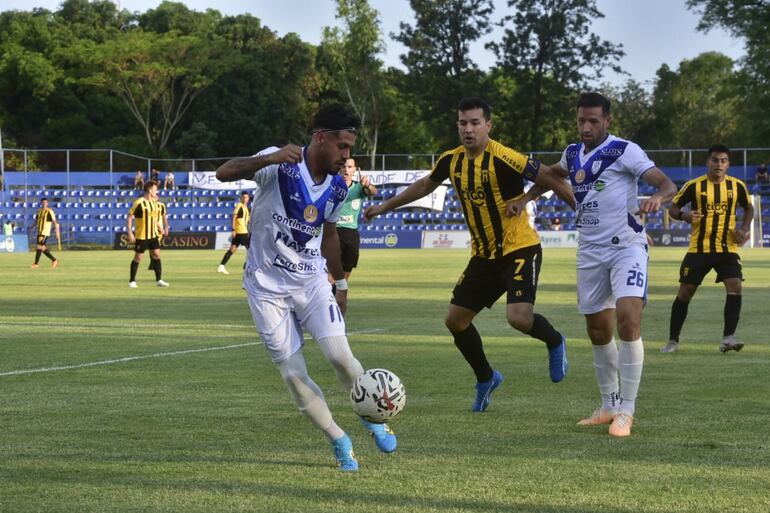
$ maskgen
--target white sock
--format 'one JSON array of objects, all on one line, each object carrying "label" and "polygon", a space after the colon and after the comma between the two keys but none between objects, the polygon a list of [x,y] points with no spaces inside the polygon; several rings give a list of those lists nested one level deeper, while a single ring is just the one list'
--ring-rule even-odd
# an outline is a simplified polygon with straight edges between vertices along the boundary
[{"label": "white sock", "polygon": [[635,402],[639,388],[643,369],[644,353],[643,343],[641,338],[634,341],[621,341],[619,353],[619,370],[621,386],[619,411],[633,415],[635,408]]},{"label": "white sock", "polygon": [[278,364],[281,375],[288,387],[300,411],[317,427],[326,434],[329,441],[333,441],[344,435],[344,431],[335,423],[321,390],[308,375],[306,365],[301,352],[297,352],[288,359]]},{"label": "white sock", "polygon": [[594,357],[594,368],[602,399],[602,409],[607,410],[616,410],[619,387],[618,380],[618,367],[619,353],[614,337],[607,345],[592,345]]},{"label": "white sock", "polygon": [[345,393],[349,393],[352,386],[357,377],[361,375],[364,371],[362,365],[353,355],[346,336],[334,336],[322,338],[318,340],[319,346],[324,355],[333,367]]}]

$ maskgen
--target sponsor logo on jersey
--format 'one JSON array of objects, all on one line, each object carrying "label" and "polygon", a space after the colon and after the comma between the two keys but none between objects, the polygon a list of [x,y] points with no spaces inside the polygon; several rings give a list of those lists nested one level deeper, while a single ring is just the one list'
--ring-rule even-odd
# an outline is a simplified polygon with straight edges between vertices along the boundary
[{"label": "sponsor logo on jersey", "polygon": [[301,202],[302,200],[298,192],[295,191],[294,193],[290,195],[290,199],[296,202]]},{"label": "sponsor logo on jersey", "polygon": [[320,251],[316,248],[310,248],[296,241],[289,235],[280,231],[278,231],[275,238],[275,242],[282,242],[287,247],[300,254],[316,257],[320,255]]},{"label": "sponsor logo on jersey", "polygon": [[319,236],[321,232],[321,227],[317,226],[307,225],[296,219],[288,217],[276,212],[273,212],[272,219],[291,228],[312,236],[315,237]]},{"label": "sponsor logo on jersey", "polygon": [[298,180],[300,179],[300,174],[298,170],[294,165],[285,163],[279,165],[278,171],[288,176],[293,179]]},{"label": "sponsor logo on jersey", "polygon": [[719,203],[710,203],[706,205],[707,212],[717,213],[719,214],[723,213],[727,211],[727,202],[721,202]]},{"label": "sponsor logo on jersey", "polygon": [[318,218],[318,209],[313,204],[307,206],[304,210],[303,215],[304,219],[308,222],[311,223],[315,222]]},{"label": "sponsor logo on jersey", "polygon": [[280,255],[275,255],[273,261],[273,265],[294,273],[309,274],[314,274],[318,272],[318,267],[312,263],[304,262],[292,262],[287,260]]},{"label": "sponsor logo on jersey", "polygon": [[594,190],[596,190],[598,192],[602,191],[606,186],[606,184],[605,182],[601,180],[596,180],[598,181],[594,182]]},{"label": "sponsor logo on jersey", "polygon": [[348,193],[348,189],[346,187],[344,188],[333,185],[332,188],[332,193],[336,200],[338,201],[342,201],[346,198]]},{"label": "sponsor logo on jersey", "polygon": [[604,156],[615,157],[620,157],[623,153],[623,149],[619,148],[605,148],[601,150],[600,151],[600,155]]},{"label": "sponsor logo on jersey", "polygon": [[475,205],[480,207],[484,205],[486,201],[486,197],[483,187],[478,187],[472,190],[461,189],[460,193],[464,200],[471,201]]},{"label": "sponsor logo on jersey", "polygon": [[581,168],[582,169],[578,169],[575,175],[574,179],[576,183],[580,184],[584,182],[586,175],[586,171]]}]

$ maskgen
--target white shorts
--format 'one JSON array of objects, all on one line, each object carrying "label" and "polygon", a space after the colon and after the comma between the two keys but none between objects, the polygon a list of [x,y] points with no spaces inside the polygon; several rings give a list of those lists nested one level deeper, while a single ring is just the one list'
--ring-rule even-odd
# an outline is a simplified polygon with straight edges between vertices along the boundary
[{"label": "white shorts", "polygon": [[260,334],[273,362],[278,363],[286,360],[304,346],[303,327],[316,340],[332,336],[345,336],[345,326],[344,319],[334,297],[331,292],[331,287],[324,274],[320,279],[303,290],[295,291],[290,295],[281,296],[256,293],[247,286],[247,294],[249,306],[256,329]]},{"label": "white shorts", "polygon": [[643,245],[634,245],[624,248],[615,248],[591,244],[580,244],[577,253],[577,285],[578,309],[581,314],[593,314],[609,308],[615,308],[616,300],[623,297],[640,297],[646,302],[648,277],[647,273],[648,253]]}]

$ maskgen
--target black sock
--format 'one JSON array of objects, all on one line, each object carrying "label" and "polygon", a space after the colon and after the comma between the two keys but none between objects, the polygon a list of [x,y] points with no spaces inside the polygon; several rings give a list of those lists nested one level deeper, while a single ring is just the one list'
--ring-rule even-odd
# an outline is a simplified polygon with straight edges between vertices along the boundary
[{"label": "black sock", "polygon": [[728,294],[726,297],[724,311],[724,325],[723,336],[727,336],[734,335],[738,324],[742,302],[742,295],[736,295]]},{"label": "black sock", "polygon": [[470,324],[466,330],[458,333],[453,333],[454,343],[472,368],[478,382],[486,382],[492,379],[493,375],[493,371],[486,358],[483,348],[481,338],[474,325]]},{"label": "black sock", "polygon": [[130,282],[132,282],[136,281],[136,275],[138,270],[139,264],[139,263],[132,260],[131,262],[130,269]]},{"label": "black sock", "polygon": [[47,248],[43,253],[46,257],[48,257],[51,261],[55,261],[56,259],[50,252]]},{"label": "black sock", "polygon": [[559,346],[562,341],[562,335],[557,331],[553,327],[545,317],[535,312],[533,325],[528,334],[532,337],[545,342],[548,348],[554,348]]},{"label": "black sock", "polygon": [[155,274],[156,280],[157,281],[161,280],[162,270],[161,262],[160,258],[153,260]]},{"label": "black sock", "polygon": [[226,265],[233,253],[231,253],[228,249],[225,254],[220,263],[220,265]]},{"label": "black sock", "polygon": [[40,257],[42,253],[42,250],[38,249],[36,250],[35,263],[35,264],[39,264]]},{"label": "black sock", "polygon": [[689,302],[683,302],[677,297],[672,304],[670,322],[669,340],[674,340],[678,342],[681,331],[682,328],[688,313]]}]

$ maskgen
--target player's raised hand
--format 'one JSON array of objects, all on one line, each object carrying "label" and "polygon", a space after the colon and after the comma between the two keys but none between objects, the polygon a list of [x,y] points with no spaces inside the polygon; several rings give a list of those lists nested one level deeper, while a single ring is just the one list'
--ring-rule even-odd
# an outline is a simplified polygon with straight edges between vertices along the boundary
[{"label": "player's raised hand", "polygon": [[516,199],[506,203],[506,217],[515,217],[519,215],[526,210],[526,205],[527,201],[523,198]]},{"label": "player's raised hand", "polygon": [[270,155],[271,158],[275,164],[286,163],[295,164],[302,161],[302,147],[292,144],[288,144]]}]

